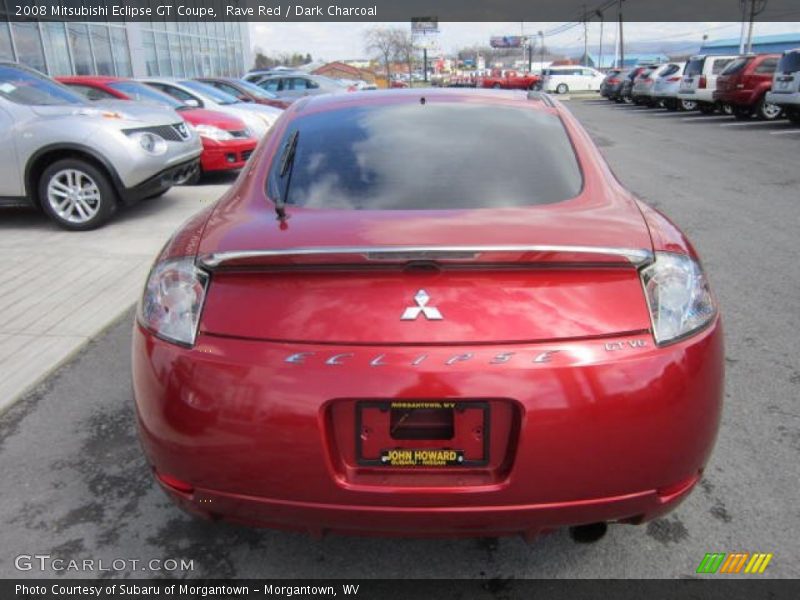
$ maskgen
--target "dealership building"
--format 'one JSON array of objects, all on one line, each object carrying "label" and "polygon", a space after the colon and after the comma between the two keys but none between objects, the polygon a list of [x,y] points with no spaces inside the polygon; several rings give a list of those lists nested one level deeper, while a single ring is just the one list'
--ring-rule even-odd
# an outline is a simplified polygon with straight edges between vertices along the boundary
[{"label": "dealership building", "polygon": [[207,76],[241,76],[251,65],[249,33],[247,23],[223,22],[169,22],[159,21],[129,22],[68,22],[37,20],[22,22],[10,22],[0,0],[0,60],[18,61],[52,76],[63,75],[107,75],[125,77],[156,76],[190,77]]}]

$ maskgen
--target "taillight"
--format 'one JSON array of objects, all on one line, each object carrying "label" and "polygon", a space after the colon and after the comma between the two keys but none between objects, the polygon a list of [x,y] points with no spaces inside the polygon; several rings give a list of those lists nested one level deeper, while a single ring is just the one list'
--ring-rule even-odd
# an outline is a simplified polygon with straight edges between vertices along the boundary
[{"label": "taillight", "polygon": [[612,84],[617,84],[621,81],[617,78],[611,78],[610,80],[609,78],[609,83]]},{"label": "taillight", "polygon": [[712,320],[716,313],[716,305],[703,272],[698,262],[687,256],[668,252],[656,252],[656,260],[640,272],[652,321],[654,337],[658,344],[664,344],[684,337],[701,329]]},{"label": "taillight", "polygon": [[699,78],[698,88],[701,89],[705,89],[707,86],[707,79],[705,75],[701,75]]},{"label": "taillight", "polygon": [[184,257],[158,262],[151,271],[139,304],[138,316],[140,323],[159,337],[168,341],[190,347],[194,344],[209,280],[209,274],[194,265],[194,257]]}]

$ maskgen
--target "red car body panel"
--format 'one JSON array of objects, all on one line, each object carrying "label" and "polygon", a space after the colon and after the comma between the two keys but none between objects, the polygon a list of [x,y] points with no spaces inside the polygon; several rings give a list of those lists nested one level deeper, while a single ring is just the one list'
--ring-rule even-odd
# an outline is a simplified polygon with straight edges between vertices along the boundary
[{"label": "red car body panel", "polygon": [[[201,136],[203,151],[200,158],[201,167],[204,172],[234,170],[243,168],[258,142],[255,138],[249,137],[220,141]],[[188,108],[180,111],[180,116],[187,122],[194,126],[201,125],[210,125],[231,132],[240,132],[246,130],[246,125],[239,119],[217,111],[199,108]],[[108,84],[117,81],[123,81],[123,78],[96,76],[67,76],[55,78],[56,80],[67,85],[73,84],[92,87],[112,95],[116,98],[124,100],[132,100],[128,95]]]},{"label": "red car body panel", "polygon": [[[480,258],[467,269],[419,271],[386,266],[366,268],[355,259],[334,269],[293,256],[286,260],[263,256],[213,271],[195,345],[189,349],[163,340],[136,322],[132,353],[133,382],[142,445],[160,483],[175,502],[194,514],[255,525],[323,532],[405,535],[495,535],[521,533],[529,538],[554,527],[609,521],[640,523],[677,507],[699,480],[714,443],[721,413],[724,352],[719,316],[692,336],[665,346],[656,345],[636,265],[614,256],[584,256],[556,249],[530,258],[502,251],[504,269],[483,268]],[[555,204],[512,209],[397,211],[338,211],[288,207],[289,219],[280,223],[264,191],[268,169],[287,125],[296,115],[362,103],[418,101],[419,92],[375,92],[298,102],[283,115],[233,188],[216,206],[202,211],[174,236],[159,258],[196,257],[271,249],[430,246],[541,244],[555,247],[579,245],[668,251],[695,256],[694,249],[676,227],[660,213],[638,202],[616,181],[584,130],[563,107],[528,101],[511,94],[425,90],[427,101],[516,103],[559,114],[572,140],[585,182],[578,197]],[[485,443],[487,460],[459,468],[385,467],[363,459],[383,441],[373,424],[382,417],[358,409],[371,401],[443,400],[487,407],[484,426],[463,431],[465,443]],[[416,290],[424,287],[447,319],[400,322],[399,316]]]},{"label": "red car body panel", "polygon": [[485,77],[481,80],[481,87],[486,88],[491,88],[529,90],[534,88],[541,80],[541,76],[529,73],[519,73],[515,71],[508,71],[505,76],[498,74]]},{"label": "red car body panel", "polygon": [[753,57],[744,68],[734,74],[726,75],[720,75],[717,79],[716,88],[713,94],[713,100],[742,107],[755,107],[772,87],[774,71],[766,73],[760,73],[756,72],[758,68],[765,60],[769,59],[777,61],[781,58],[781,54],[762,54]]}]

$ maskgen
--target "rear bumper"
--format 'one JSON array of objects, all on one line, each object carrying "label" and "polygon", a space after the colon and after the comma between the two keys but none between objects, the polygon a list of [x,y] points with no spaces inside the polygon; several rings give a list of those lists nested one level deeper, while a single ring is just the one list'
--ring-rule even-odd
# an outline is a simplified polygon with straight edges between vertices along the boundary
[{"label": "rear bumper", "polygon": [[218,142],[203,138],[203,152],[200,158],[200,163],[204,172],[242,169],[257,145],[257,139],[240,139]]},{"label": "rear bumper", "polygon": [[796,107],[800,107],[800,93],[785,93],[767,92],[766,97],[767,102],[781,106]]},{"label": "rear bumper", "polygon": [[[189,512],[253,525],[304,530],[317,534],[328,531],[418,536],[536,534],[547,529],[602,521],[643,522],[672,510],[693,489],[711,453],[720,419],[723,382],[722,327],[717,323],[689,339],[664,348],[655,348],[649,335],[559,343],[477,348],[331,347],[252,341],[200,335],[193,350],[170,345],[135,325],[133,347],[133,382],[142,446],[155,472],[188,483],[190,492],[163,485],[172,499]],[[352,460],[355,426],[337,420],[331,408],[341,401],[384,399],[507,399],[518,408],[508,458],[496,469],[399,469],[361,466]],[[343,363],[326,364],[327,355],[349,353]],[[493,355],[514,352],[508,362],[490,363]],[[467,352],[474,357],[447,365],[447,358]],[[297,352],[307,352],[299,362],[285,361]],[[426,361],[411,367],[413,359],[425,353]],[[552,352],[552,360],[534,361],[545,352]]]},{"label": "rear bumper", "polygon": [[760,98],[760,94],[751,89],[752,90],[735,90],[715,91],[713,94],[713,98],[715,102],[727,103],[736,106],[751,106],[756,105]]},{"label": "rear bumper", "polygon": [[333,504],[318,502],[298,502],[233,494],[207,489],[196,489],[190,494],[173,489],[156,478],[167,495],[182,509],[199,517],[214,520],[218,519],[249,526],[304,531],[319,538],[329,532],[360,535],[382,535],[398,537],[471,537],[521,535],[529,539],[560,527],[601,522],[619,522],[637,524],[654,519],[673,510],[688,496],[701,477],[700,472],[669,489],[645,491],[618,496],[555,503],[476,506],[415,507],[403,505],[387,506]]}]

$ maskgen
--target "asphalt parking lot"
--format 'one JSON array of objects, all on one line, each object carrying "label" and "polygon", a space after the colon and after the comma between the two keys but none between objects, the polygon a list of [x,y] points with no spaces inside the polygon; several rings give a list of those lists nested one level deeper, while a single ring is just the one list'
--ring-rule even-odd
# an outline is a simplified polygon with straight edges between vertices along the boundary
[{"label": "asphalt parking lot", "polygon": [[[425,577],[454,578],[691,577],[706,552],[770,552],[775,555],[763,577],[800,577],[798,482],[800,478],[800,367],[798,363],[800,308],[797,230],[800,223],[800,173],[797,168],[800,129],[785,122],[767,124],[618,105],[599,100],[572,100],[569,105],[604,152],[618,177],[643,199],[668,214],[695,242],[721,304],[726,331],[727,359],[726,405],[717,447],[700,486],[674,514],[640,527],[612,526],[606,536],[594,544],[578,544],[563,530],[528,544],[517,538],[494,540],[393,540],[332,536],[318,541],[302,534],[248,529],[196,521],[175,509],[152,481],[136,441],[130,388],[129,351],[131,312],[0,417],[0,468],[4,491],[0,511],[4,542],[0,557],[0,577],[59,576],[58,572],[16,571],[14,561],[19,554],[46,554],[67,559],[191,559],[195,569],[170,573],[180,577]],[[127,568],[120,571],[68,573],[80,577],[157,576],[165,574]]]}]

